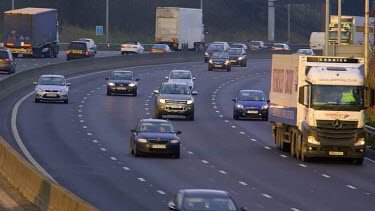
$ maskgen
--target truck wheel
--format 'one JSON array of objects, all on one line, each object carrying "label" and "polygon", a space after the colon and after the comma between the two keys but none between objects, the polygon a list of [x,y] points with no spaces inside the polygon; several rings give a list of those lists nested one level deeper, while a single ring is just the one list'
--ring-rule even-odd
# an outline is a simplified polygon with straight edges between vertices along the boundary
[{"label": "truck wheel", "polygon": [[57,58],[58,54],[58,46],[56,45],[54,45],[53,52],[53,58]]},{"label": "truck wheel", "polygon": [[296,140],[296,134],[294,129],[292,129],[292,131],[290,133],[291,140],[291,144],[290,151],[291,157],[295,157],[296,153],[296,147],[295,147],[297,143]]}]

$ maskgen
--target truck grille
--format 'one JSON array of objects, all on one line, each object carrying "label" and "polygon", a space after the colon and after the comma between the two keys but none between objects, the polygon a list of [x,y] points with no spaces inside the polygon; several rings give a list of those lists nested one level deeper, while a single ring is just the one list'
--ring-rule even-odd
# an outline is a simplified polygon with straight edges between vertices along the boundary
[{"label": "truck grille", "polygon": [[187,102],[186,100],[166,100],[166,103],[169,104],[180,104],[184,105],[188,103]]},{"label": "truck grille", "polygon": [[324,142],[329,142],[333,143],[344,142],[348,143],[350,142],[354,142],[356,138],[356,131],[358,123],[357,121],[341,121],[341,125],[343,125],[339,128],[335,127],[334,121],[337,121],[335,120],[317,120],[317,124],[318,140]]}]

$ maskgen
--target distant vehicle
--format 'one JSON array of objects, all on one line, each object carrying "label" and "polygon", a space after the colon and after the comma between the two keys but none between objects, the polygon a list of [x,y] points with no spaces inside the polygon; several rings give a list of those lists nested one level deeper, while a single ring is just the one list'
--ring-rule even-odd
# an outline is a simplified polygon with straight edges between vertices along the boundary
[{"label": "distant vehicle", "polygon": [[168,79],[168,82],[175,83],[184,83],[188,85],[191,90],[194,88],[194,81],[195,79],[192,75],[191,71],[187,70],[172,70],[169,75],[165,78]]},{"label": "distant vehicle", "polygon": [[155,102],[154,106],[155,116],[156,119],[161,119],[163,115],[180,115],[185,116],[189,120],[194,120],[194,97],[191,95],[197,95],[197,91],[192,91],[187,84],[177,83],[165,82],[160,86],[159,90],[154,90],[153,94],[156,94]]},{"label": "distant vehicle", "polygon": [[4,45],[5,49],[10,50],[15,57],[22,53],[24,57],[30,56],[39,57],[48,57],[53,58],[57,57],[59,50],[59,38],[57,16],[57,9],[41,8],[23,8],[21,9],[12,10],[4,12]]},{"label": "distant vehicle", "polygon": [[82,41],[74,41],[70,42],[69,46],[66,52],[67,57],[67,61],[74,59],[91,58],[95,57],[95,51],[92,49],[90,49],[88,42]]},{"label": "distant vehicle", "polygon": [[205,63],[207,63],[209,61],[212,54],[212,53],[217,52],[224,52],[225,50],[224,44],[210,44],[205,53]]},{"label": "distant vehicle", "polygon": [[172,199],[168,203],[169,210],[188,211],[206,211],[204,210],[211,211],[245,211],[248,209],[245,207],[238,208],[236,204],[228,192],[220,190],[204,189],[184,189],[179,191],[173,195]]},{"label": "distant vehicle", "polygon": [[267,100],[263,92],[259,90],[240,90],[240,91],[237,97],[233,99],[234,103],[233,108],[233,117],[236,121],[237,120],[242,117],[245,118],[260,118],[263,120],[268,120],[268,108],[269,100]]},{"label": "distant vehicle", "polygon": [[247,65],[247,55],[246,51],[242,48],[230,48],[228,51],[230,61],[232,65],[235,64],[241,65],[241,67],[246,67]]},{"label": "distant vehicle", "polygon": [[97,53],[97,46],[94,41],[93,39],[87,38],[80,38],[79,41],[83,41],[87,42],[90,49],[94,50],[95,54]]},{"label": "distant vehicle", "polygon": [[150,51],[150,53],[166,53],[171,52],[171,51],[170,47],[166,44],[156,44],[154,45],[153,45]]},{"label": "distant vehicle", "polygon": [[228,72],[231,71],[231,62],[230,62],[228,53],[222,52],[214,52],[212,55],[210,60],[209,61],[208,67],[208,71],[212,71],[214,69],[226,69]]},{"label": "distant vehicle", "polygon": [[133,96],[137,96],[137,91],[138,83],[139,79],[137,79],[132,71],[118,70],[116,70],[112,72],[110,77],[108,78],[104,78],[108,81],[107,84],[107,95],[110,95],[114,93],[119,94],[132,94]]},{"label": "distant vehicle", "polygon": [[228,51],[230,47],[230,45],[226,42],[218,41],[216,41],[211,44],[220,44],[224,45],[224,52]]},{"label": "distant vehicle", "polygon": [[281,43],[276,43],[272,46],[272,50],[290,50],[289,46],[287,44]]},{"label": "distant vehicle", "polygon": [[125,41],[124,44],[121,44],[121,55],[127,54],[125,55],[132,54],[143,54],[144,52],[144,48],[139,42],[135,41]]},{"label": "distant vehicle", "polygon": [[315,55],[312,49],[298,49],[296,53],[293,54],[296,55],[306,55],[313,56]]},{"label": "distant vehicle", "polygon": [[316,50],[323,50],[325,43],[325,32],[312,32],[310,37],[310,41],[309,44],[311,49]]},{"label": "distant vehicle", "polygon": [[245,50],[245,52],[248,48],[245,44],[239,43],[234,43],[230,45],[230,48],[241,48]]},{"label": "distant vehicle", "polygon": [[62,101],[66,104],[68,103],[69,97],[69,89],[70,83],[67,83],[64,76],[60,75],[41,75],[38,81],[39,82],[34,82],[35,88],[35,103],[39,103],[41,101]]},{"label": "distant vehicle", "polygon": [[140,119],[137,124],[136,128],[131,130],[130,143],[130,148],[131,154],[137,157],[143,154],[164,154],[169,155],[175,158],[180,158],[180,138],[176,135],[181,133],[181,131],[176,130],[172,124],[169,120],[151,119]]},{"label": "distant vehicle", "polygon": [[156,18],[155,41],[156,43],[167,44],[171,49],[175,51],[180,50],[197,50],[203,49],[204,45],[204,26],[202,22],[202,9],[190,8],[166,7],[157,7],[156,12]]},{"label": "distant vehicle", "polygon": [[0,50],[0,72],[6,72],[10,74],[15,73],[16,69],[16,63],[14,58],[12,54],[9,50],[1,49]]},{"label": "distant vehicle", "polygon": [[266,48],[266,47],[263,41],[251,41],[248,45],[248,49],[251,50],[258,50]]}]

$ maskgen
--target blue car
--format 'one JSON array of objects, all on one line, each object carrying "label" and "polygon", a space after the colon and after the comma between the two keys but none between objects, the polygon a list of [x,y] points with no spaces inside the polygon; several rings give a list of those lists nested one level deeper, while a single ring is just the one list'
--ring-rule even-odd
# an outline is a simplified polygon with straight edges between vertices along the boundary
[{"label": "blue car", "polygon": [[266,98],[263,92],[259,90],[241,90],[236,98],[233,99],[234,103],[233,108],[233,117],[236,121],[237,120],[242,117],[245,118],[260,118],[263,120],[267,121],[268,119],[268,104],[270,101],[266,99]]}]

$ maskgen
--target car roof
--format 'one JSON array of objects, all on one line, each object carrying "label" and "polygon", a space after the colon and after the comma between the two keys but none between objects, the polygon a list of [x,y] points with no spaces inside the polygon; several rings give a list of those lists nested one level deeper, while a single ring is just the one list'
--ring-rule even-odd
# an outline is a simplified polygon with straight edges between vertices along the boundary
[{"label": "car roof", "polygon": [[191,71],[189,70],[171,70],[171,72],[187,72],[191,73]]},{"label": "car roof", "polygon": [[185,83],[182,83],[168,82],[163,82],[162,85],[180,85],[189,86]]},{"label": "car roof", "polygon": [[80,40],[76,40],[74,41],[69,42],[72,43],[78,43],[87,44],[88,42]]},{"label": "car roof", "polygon": [[150,122],[161,123],[159,122],[166,123],[172,123],[168,120],[162,119],[154,119],[150,118],[146,119],[147,118],[143,119],[140,119],[141,122]]},{"label": "car roof", "polygon": [[39,77],[60,77],[64,78],[64,76],[62,75],[42,75]]},{"label": "car roof", "polygon": [[116,72],[127,73],[133,73],[133,71],[125,70],[116,70],[112,71],[113,73],[115,72],[118,73]]},{"label": "car roof", "polygon": [[263,93],[263,91],[259,90],[240,90],[240,92],[254,92]]},{"label": "car roof", "polygon": [[184,190],[180,190],[180,191],[185,193],[185,196],[198,196],[196,195],[202,196],[207,195],[212,196],[216,196],[220,197],[229,196],[228,192],[222,190],[208,189],[182,189]]}]

